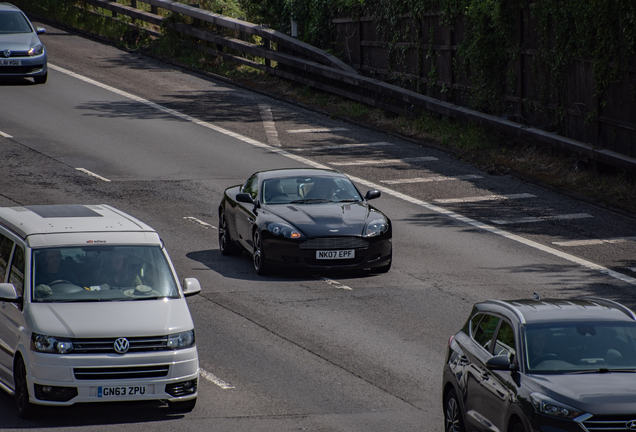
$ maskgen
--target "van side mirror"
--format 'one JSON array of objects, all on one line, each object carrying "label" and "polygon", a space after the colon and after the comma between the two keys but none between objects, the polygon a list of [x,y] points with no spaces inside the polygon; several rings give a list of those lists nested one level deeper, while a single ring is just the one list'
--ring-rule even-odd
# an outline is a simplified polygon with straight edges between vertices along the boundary
[{"label": "van side mirror", "polygon": [[378,190],[368,190],[365,196],[365,200],[370,200],[378,198],[381,196],[381,192]]},{"label": "van side mirror", "polygon": [[252,198],[250,194],[244,193],[240,193],[236,195],[236,201],[244,203],[253,204],[254,204],[254,200]]},{"label": "van side mirror", "polygon": [[201,291],[201,286],[197,278],[185,278],[183,284],[183,292],[185,297],[187,297],[195,295],[200,293]]},{"label": "van side mirror", "polygon": [[17,303],[21,303],[22,299],[17,293],[14,285],[10,283],[0,283],[0,301],[4,302]]}]

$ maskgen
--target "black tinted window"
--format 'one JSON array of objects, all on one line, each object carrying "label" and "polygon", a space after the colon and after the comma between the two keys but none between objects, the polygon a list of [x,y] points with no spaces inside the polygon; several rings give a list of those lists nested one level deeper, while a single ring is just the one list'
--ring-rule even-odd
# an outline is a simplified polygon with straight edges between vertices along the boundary
[{"label": "black tinted window", "polygon": [[495,345],[494,355],[505,355],[509,357],[514,356],[516,352],[515,347],[515,342],[514,331],[511,325],[507,322],[503,321],[498,332]]},{"label": "black tinted window", "polygon": [[17,245],[16,246],[12,261],[9,283],[11,283],[15,286],[17,294],[21,296],[23,295],[24,281],[25,265],[24,256],[24,252],[21,246]]},{"label": "black tinted window", "polygon": [[243,193],[247,193],[251,195],[253,199],[256,199],[258,192],[258,177],[255,175],[246,181],[246,182],[243,187],[242,191]]},{"label": "black tinted window", "polygon": [[0,234],[0,282],[4,282],[9,261],[14,242],[10,239],[4,235]]},{"label": "black tinted window", "polygon": [[498,317],[491,315],[486,314],[476,327],[473,333],[473,337],[476,342],[487,350],[491,349],[490,348],[490,343],[493,337],[498,324],[500,320]]}]

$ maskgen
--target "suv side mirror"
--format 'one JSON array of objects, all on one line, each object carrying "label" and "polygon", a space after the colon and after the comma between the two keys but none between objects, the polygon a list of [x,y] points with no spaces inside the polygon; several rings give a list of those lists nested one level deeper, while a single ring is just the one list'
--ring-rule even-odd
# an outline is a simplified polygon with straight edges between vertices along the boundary
[{"label": "suv side mirror", "polygon": [[497,355],[499,356],[494,356],[487,360],[485,364],[488,369],[493,370],[515,370],[515,366],[511,363],[508,355]]},{"label": "suv side mirror", "polygon": [[200,293],[201,291],[201,286],[199,281],[195,278],[186,278],[184,279],[183,288],[183,292],[185,297],[187,297],[195,295]]},{"label": "suv side mirror", "polygon": [[365,196],[365,200],[370,200],[378,198],[381,196],[381,192],[378,190],[368,190]]},{"label": "suv side mirror", "polygon": [[252,198],[250,194],[244,193],[240,193],[236,195],[236,201],[244,203],[253,204],[254,204],[254,200]]},{"label": "suv side mirror", "polygon": [[17,293],[14,285],[10,283],[0,283],[0,301],[4,302],[17,303],[21,302],[21,297]]}]

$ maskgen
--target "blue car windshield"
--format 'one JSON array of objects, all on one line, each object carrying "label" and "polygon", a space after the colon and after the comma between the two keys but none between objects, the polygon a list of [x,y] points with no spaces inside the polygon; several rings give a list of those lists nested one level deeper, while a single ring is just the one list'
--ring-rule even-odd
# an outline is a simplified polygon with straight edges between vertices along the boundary
[{"label": "blue car windshield", "polygon": [[636,322],[576,322],[554,323],[542,325],[530,325],[525,329],[523,341],[526,355],[525,361],[528,372],[533,373],[580,373],[597,372],[602,373],[616,371],[636,372]]},{"label": "blue car windshield", "polygon": [[262,182],[262,203],[271,205],[278,204],[313,204],[329,202],[359,202],[363,200],[358,191],[348,178],[338,177],[331,177],[314,176],[310,177],[296,177],[267,179]]},{"label": "blue car windshield", "polygon": [[17,11],[0,11],[0,34],[30,33],[33,31],[29,23],[21,12]]},{"label": "blue car windshield", "polygon": [[178,298],[179,292],[169,264],[160,247],[156,246],[88,246],[84,247],[62,247],[33,250],[33,279],[32,302],[76,302],[145,300],[169,297]]}]

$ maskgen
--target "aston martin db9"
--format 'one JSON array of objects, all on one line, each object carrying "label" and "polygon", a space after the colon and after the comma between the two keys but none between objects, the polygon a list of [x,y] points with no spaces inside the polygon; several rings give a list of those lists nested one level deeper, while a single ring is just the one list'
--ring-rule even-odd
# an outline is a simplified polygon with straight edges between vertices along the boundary
[{"label": "aston martin db9", "polygon": [[389,271],[392,263],[392,229],[390,219],[367,202],[380,196],[380,190],[370,190],[363,196],[346,175],[334,170],[312,169],[282,169],[254,173],[244,184],[227,188],[219,207],[219,248],[223,255],[239,254],[244,250],[252,255],[254,268],[258,274],[264,274],[274,266],[288,266],[318,269],[339,269],[366,270],[380,273]]}]

